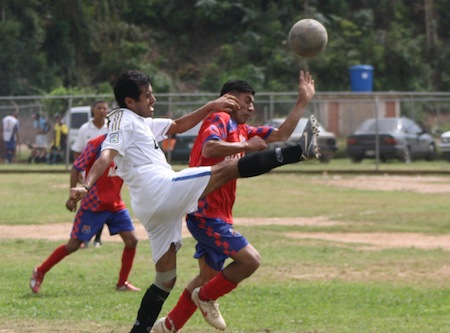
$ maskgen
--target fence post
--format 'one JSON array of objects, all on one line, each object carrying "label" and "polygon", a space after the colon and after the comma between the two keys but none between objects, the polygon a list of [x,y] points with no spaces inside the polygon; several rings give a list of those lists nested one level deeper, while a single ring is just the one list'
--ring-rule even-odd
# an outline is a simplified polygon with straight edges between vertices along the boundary
[{"label": "fence post", "polygon": [[65,167],[67,171],[69,171],[70,155],[70,149],[71,149],[70,145],[71,119],[71,115],[70,111],[72,107],[72,97],[69,97],[68,100],[68,107],[67,109],[68,113],[67,122],[68,132],[66,141],[65,156]]},{"label": "fence post", "polygon": [[376,171],[379,171],[380,159],[380,154],[379,135],[379,130],[378,126],[379,112],[380,109],[379,104],[380,103],[378,95],[375,95],[375,106],[374,110],[375,114],[375,149]]}]

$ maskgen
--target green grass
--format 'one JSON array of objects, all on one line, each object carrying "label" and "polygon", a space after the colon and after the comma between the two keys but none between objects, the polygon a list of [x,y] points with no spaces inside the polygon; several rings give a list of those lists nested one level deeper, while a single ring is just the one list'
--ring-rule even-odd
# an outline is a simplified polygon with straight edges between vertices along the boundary
[{"label": "green grass", "polygon": [[[355,332],[444,333],[450,330],[449,252],[441,249],[399,248],[378,249],[351,243],[289,237],[294,232],[418,232],[430,234],[450,234],[448,194],[431,194],[402,191],[370,191],[321,185],[319,174],[269,173],[259,178],[239,180],[235,217],[322,217],[341,222],[335,225],[299,226],[274,225],[256,226],[236,226],[262,254],[262,265],[252,277],[246,280],[234,291],[220,300],[222,312],[228,324],[227,333],[261,332],[268,333],[338,333]],[[143,293],[119,293],[114,290],[119,268],[122,244],[108,241],[101,249],[81,250],[66,258],[47,274],[40,294],[34,296],[29,290],[28,281],[32,268],[44,260],[63,241],[31,240],[25,239],[0,239],[2,258],[0,262],[0,332],[129,332]],[[0,229],[6,224],[41,224],[66,222],[69,233],[74,214],[65,210],[64,204],[68,194],[68,173],[18,174],[0,174],[1,190]],[[161,316],[172,308],[185,285],[197,272],[197,262],[192,259],[194,241],[187,238],[179,253],[177,285],[164,306]],[[153,281],[154,271],[147,240],[141,240],[130,279],[136,285],[145,289]],[[183,333],[214,332],[197,312],[184,328]],[[125,201],[130,202],[126,188],[123,194]]]},{"label": "green grass", "polygon": [[[290,217],[300,216],[304,217],[325,216],[333,220],[359,222],[351,225],[351,231],[405,231],[439,233],[449,231],[449,225],[448,196],[399,191],[355,190],[357,189],[320,185],[323,176],[288,173],[272,173],[261,177],[257,177],[238,181],[238,198],[234,212],[235,217],[255,216],[260,217]],[[334,227],[327,227],[331,231],[341,230],[348,231],[344,226]],[[352,176],[343,176],[348,178]]]},{"label": "green grass", "polygon": [[[352,163],[349,158],[342,157],[333,159],[328,163],[321,163],[318,161],[310,161],[307,163],[299,163],[284,166],[276,170],[285,171],[295,171],[311,173],[332,172],[344,172],[351,173],[366,172],[370,173],[383,172],[423,173],[450,173],[450,162],[444,159],[437,159],[430,162],[422,160],[417,160],[408,164],[400,162],[396,160],[390,160],[385,163],[376,163],[376,161],[371,159],[366,159],[359,163]],[[22,172],[45,171],[50,172],[52,171],[63,172],[71,169],[71,165],[60,164],[56,165],[40,164],[28,164],[23,161],[20,163],[10,165],[6,164],[0,164],[0,172]],[[187,166],[186,165],[174,164],[174,168],[179,169]]]}]

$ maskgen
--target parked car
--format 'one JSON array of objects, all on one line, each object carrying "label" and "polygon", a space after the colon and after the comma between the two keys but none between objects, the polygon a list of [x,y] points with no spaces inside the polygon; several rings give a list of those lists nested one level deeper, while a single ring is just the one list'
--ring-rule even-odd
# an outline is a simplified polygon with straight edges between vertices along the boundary
[{"label": "parked car", "polygon": [[202,123],[200,123],[195,126],[189,130],[183,133],[175,135],[175,140],[176,138],[175,144],[170,156],[170,160],[173,161],[187,163],[189,160],[190,153]]},{"label": "parked car", "polygon": [[399,118],[374,118],[368,119],[361,123],[355,132],[351,135],[347,137],[347,143],[346,152],[353,162],[360,162],[365,158],[376,158],[376,151],[377,147],[376,142],[378,142],[379,157],[381,161],[386,161],[389,159],[398,159],[407,163],[411,162],[412,159],[423,158],[427,160],[433,160],[436,155],[436,147],[433,137],[414,121],[404,117]]},{"label": "parked car", "polygon": [[[334,133],[327,131],[319,122],[319,132],[318,143],[321,153],[319,160],[324,163],[326,163],[330,161],[337,150],[337,145],[336,136]],[[294,130],[288,141],[298,141],[302,134],[308,120],[309,119],[305,117],[301,118],[298,124]],[[285,118],[273,118],[264,123],[265,126],[272,126],[278,128],[285,120]]]},{"label": "parked car", "polygon": [[89,121],[92,117],[91,110],[91,106],[76,106],[78,107],[73,107],[67,110],[63,118],[63,122],[70,126],[69,131],[68,137],[69,153],[69,161],[73,163],[73,152],[71,148],[75,141],[77,140],[79,129],[83,124]]},{"label": "parked car", "polygon": [[449,131],[442,133],[440,137],[440,142],[438,146],[439,150],[442,154],[447,160],[450,160],[450,131]]},{"label": "parked car", "polygon": [[[70,122],[69,135],[69,147],[71,147],[76,140],[78,136],[78,132],[80,127],[85,123],[89,121],[92,117],[91,112],[91,106],[79,106],[77,107],[73,107],[64,114],[63,120],[68,126]],[[68,118],[70,114],[70,119]]]}]

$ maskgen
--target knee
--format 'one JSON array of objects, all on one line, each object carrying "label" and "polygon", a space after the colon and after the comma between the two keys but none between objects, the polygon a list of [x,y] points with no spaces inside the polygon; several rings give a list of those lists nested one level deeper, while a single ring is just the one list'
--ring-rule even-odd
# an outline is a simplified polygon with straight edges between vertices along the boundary
[{"label": "knee", "polygon": [[225,159],[225,160],[213,166],[212,167],[213,176],[217,176],[217,179],[223,184],[231,180],[239,178],[239,174],[237,165],[238,161],[237,159]]},{"label": "knee", "polygon": [[136,237],[132,237],[132,238],[127,239],[123,242],[125,242],[125,246],[128,248],[136,248],[138,243],[138,239]]},{"label": "knee", "polygon": [[250,253],[250,255],[248,261],[249,270],[251,271],[251,274],[255,272],[259,267],[261,262],[261,258],[259,252],[255,250]]},{"label": "knee", "polygon": [[176,283],[176,277],[168,281],[163,282],[159,285],[161,288],[162,289],[169,292],[173,289]]},{"label": "knee", "polygon": [[73,242],[69,242],[69,243],[65,245],[66,249],[68,252],[70,254],[77,251],[80,247],[81,244],[79,243]]},{"label": "knee", "polygon": [[176,281],[176,269],[172,269],[172,270],[165,272],[156,272],[154,283],[157,287],[167,292],[171,291],[175,285]]},{"label": "knee", "polygon": [[241,259],[239,264],[242,266],[243,270],[246,274],[247,277],[253,274],[259,267],[261,262],[261,258],[259,253],[256,249],[252,248],[252,250],[247,252],[245,256]]}]

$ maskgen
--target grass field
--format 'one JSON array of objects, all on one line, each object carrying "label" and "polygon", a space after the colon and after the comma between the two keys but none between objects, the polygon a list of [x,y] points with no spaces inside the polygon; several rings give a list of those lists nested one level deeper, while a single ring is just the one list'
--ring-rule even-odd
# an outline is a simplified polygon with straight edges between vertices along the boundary
[{"label": "grass field", "polygon": [[[438,235],[450,235],[449,193],[425,193],[403,190],[387,191],[323,185],[323,175],[290,173],[286,169],[284,173],[273,173],[253,179],[239,180],[235,216],[241,218],[249,217],[324,218],[337,223],[310,225],[286,225],[276,224],[256,226],[236,226],[262,254],[262,266],[252,277],[241,284],[236,291],[222,298],[220,305],[230,333],[262,332],[334,333],[357,332],[442,333],[450,331],[450,251],[442,248],[398,247],[374,247],[366,244],[311,238],[297,238],[294,234],[310,232],[329,234],[342,233],[396,234]],[[32,268],[41,262],[64,240],[30,239],[25,233],[22,238],[0,239],[2,251],[0,286],[0,332],[129,332],[143,293],[117,293],[114,289],[123,245],[117,242],[106,242],[102,248],[82,250],[66,258],[47,274],[40,295],[33,295],[27,285]],[[68,194],[68,174],[61,173],[0,174],[0,227],[8,225],[34,225],[67,222],[67,232],[70,231],[73,214],[65,210],[64,204]],[[176,287],[164,306],[162,316],[174,305],[184,286],[197,272],[196,261],[192,259],[194,241],[188,237],[179,253],[178,281]],[[147,241],[142,238],[130,278],[132,283],[145,289],[153,280],[154,272]],[[204,332],[217,332],[206,324],[197,312],[183,329],[183,333]],[[129,203],[129,195],[125,188],[124,199]]]}]

